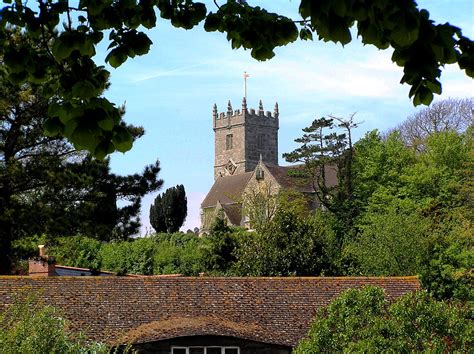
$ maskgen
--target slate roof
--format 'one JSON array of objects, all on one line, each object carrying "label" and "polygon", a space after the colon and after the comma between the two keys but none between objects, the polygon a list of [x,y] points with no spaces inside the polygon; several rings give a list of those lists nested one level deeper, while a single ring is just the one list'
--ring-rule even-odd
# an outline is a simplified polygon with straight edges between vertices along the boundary
[{"label": "slate roof", "polygon": [[[218,201],[223,205],[229,204],[235,204],[241,202],[243,192],[254,171],[230,176],[219,177],[211,188],[201,205],[202,208],[212,207],[216,206]],[[280,186],[286,189],[293,188],[304,193],[314,193],[313,185],[307,178],[295,177],[293,171],[304,170],[304,165],[281,166],[265,164],[265,166]],[[336,186],[338,182],[337,175],[337,169],[333,166],[325,166],[326,178],[326,182],[328,187]],[[232,224],[239,225],[240,223],[241,211],[239,211],[238,217],[234,211],[232,215],[227,214],[231,219],[234,215],[238,222]]]},{"label": "slate roof", "polygon": [[216,206],[218,201],[222,204],[227,204],[238,203],[247,184],[253,172],[246,172],[240,174],[229,176],[220,177],[217,179],[204,200],[201,205],[202,208],[211,207]]},{"label": "slate roof", "polygon": [[419,288],[417,277],[287,277],[283,278],[187,277],[168,278],[158,277],[30,277],[0,276],[0,310],[12,303],[14,294],[24,289],[37,292],[45,302],[63,310],[73,330],[79,330],[92,340],[115,344],[127,342],[139,343],[192,335],[222,335],[281,345],[294,346],[305,336],[316,310],[346,289],[370,285],[382,286],[390,299]]},{"label": "slate roof", "polygon": [[[293,171],[296,172],[300,171],[304,172],[304,165],[281,166],[266,164],[266,167],[278,183],[284,188],[294,188],[299,191],[305,193],[314,193],[313,186],[311,182],[308,178],[295,177],[292,173]],[[337,169],[333,166],[325,166],[326,182],[327,186],[330,187],[336,186],[338,183],[337,173]]]},{"label": "slate roof", "polygon": [[222,207],[223,208],[225,213],[229,219],[232,225],[239,225],[241,224],[242,214],[242,209],[241,204],[223,204]]}]

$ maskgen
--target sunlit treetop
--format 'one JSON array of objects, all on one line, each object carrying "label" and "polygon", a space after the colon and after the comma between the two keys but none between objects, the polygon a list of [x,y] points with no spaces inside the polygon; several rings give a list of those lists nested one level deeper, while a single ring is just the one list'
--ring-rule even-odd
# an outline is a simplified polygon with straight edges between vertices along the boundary
[{"label": "sunlit treetop", "polygon": [[[125,152],[132,147],[132,135],[122,120],[119,107],[102,96],[110,73],[93,61],[96,46],[104,40],[109,43],[106,61],[115,69],[130,58],[148,53],[152,43],[145,31],[156,26],[157,15],[179,28],[190,29],[204,21],[204,29],[209,32],[217,31],[225,33],[233,48],[248,48],[252,57],[258,60],[267,60],[273,57],[275,47],[286,45],[297,40],[312,40],[315,36],[320,40],[346,44],[353,40],[350,29],[354,27],[362,42],[379,48],[392,50],[392,60],[405,71],[400,82],[411,86],[409,95],[415,105],[431,103],[434,94],[440,94],[443,88],[440,81],[441,69],[445,64],[457,63],[470,77],[474,76],[474,43],[462,34],[461,29],[450,24],[435,24],[429,17],[428,11],[418,9],[415,0],[327,0],[323,1],[301,0],[299,11],[301,18],[292,19],[237,0],[217,1],[210,11],[204,4],[190,0],[81,0],[74,7],[66,0],[40,0],[29,2],[4,0],[5,6],[0,11],[0,56],[9,73],[9,80],[16,84],[31,83],[43,85],[45,96],[51,100],[49,118],[44,127],[46,135],[62,135],[68,138],[76,148],[87,150],[100,159],[115,151]],[[13,29],[20,29],[34,41],[15,41],[11,35]]]}]

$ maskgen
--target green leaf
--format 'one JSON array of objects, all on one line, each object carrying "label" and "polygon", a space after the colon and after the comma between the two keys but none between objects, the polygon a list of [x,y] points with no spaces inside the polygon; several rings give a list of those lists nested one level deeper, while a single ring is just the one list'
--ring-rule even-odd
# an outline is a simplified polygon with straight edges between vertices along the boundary
[{"label": "green leaf", "polygon": [[72,135],[77,127],[79,123],[79,121],[76,117],[76,119],[69,119],[65,124],[63,135],[68,138],[70,139]]},{"label": "green leaf", "polygon": [[308,28],[304,28],[300,30],[300,39],[303,40],[313,40],[313,35],[311,31],[312,30],[306,29]]},{"label": "green leaf", "polygon": [[403,26],[397,26],[391,33],[391,37],[394,42],[399,46],[404,47],[408,46],[415,42],[418,38],[418,31],[417,29],[410,31],[409,31]]},{"label": "green leaf", "polygon": [[96,52],[95,51],[94,43],[92,39],[93,38],[87,38],[81,45],[80,44],[78,48],[82,56],[87,56],[91,57],[95,55]]},{"label": "green leaf", "polygon": [[263,61],[268,60],[266,59],[271,59],[275,54],[272,50],[266,47],[258,47],[260,48],[256,48],[252,49],[251,54],[252,57],[258,60]]},{"label": "green leaf", "polygon": [[74,97],[76,97],[84,99],[88,99],[93,97],[97,97],[99,89],[93,85],[90,81],[86,80],[82,81],[80,81],[75,84],[72,88],[72,93]]},{"label": "green leaf", "polygon": [[9,81],[16,85],[21,84],[26,81],[29,75],[27,71],[23,71],[15,73],[10,73],[8,77]]},{"label": "green leaf", "polygon": [[204,28],[207,32],[211,32],[216,31],[218,30],[221,23],[221,21],[220,17],[215,14],[210,13],[207,17],[204,24]]},{"label": "green leaf", "polygon": [[299,12],[301,15],[303,19],[305,19],[311,16],[311,10],[312,0],[301,0],[301,2],[299,8]]},{"label": "green leaf", "polygon": [[51,50],[55,58],[60,61],[65,59],[69,57],[74,49],[74,43],[72,42],[70,37],[68,33],[62,33],[59,37],[54,40]]},{"label": "green leaf", "polygon": [[442,87],[440,82],[436,80],[432,81],[427,79],[426,86],[430,91],[439,95],[442,93]]},{"label": "green leaf", "polygon": [[108,155],[114,152],[115,148],[113,144],[109,142],[106,141],[102,141],[96,148],[93,154],[97,159],[102,160]]},{"label": "green leaf", "polygon": [[48,115],[51,117],[59,117],[62,110],[62,108],[60,104],[56,103],[52,103],[48,108]]},{"label": "green leaf", "polygon": [[127,59],[128,57],[128,53],[126,49],[122,47],[119,47],[114,49],[109,53],[105,59],[105,61],[109,63],[112,67],[116,68],[123,64]]},{"label": "green leaf", "polygon": [[72,134],[70,139],[76,148],[81,149],[85,149],[91,152],[94,152],[100,142],[99,136],[101,135],[101,131],[96,127],[90,124],[84,123],[78,125]]},{"label": "green leaf", "polygon": [[131,43],[131,46],[134,52],[138,55],[142,55],[147,54],[149,50],[152,43],[152,42],[147,35],[141,32],[138,32],[134,37],[133,43]]},{"label": "green leaf", "polygon": [[413,102],[415,106],[422,104],[427,105],[428,105],[432,102],[433,98],[433,94],[429,89],[424,86],[420,85],[414,97]]},{"label": "green leaf", "polygon": [[133,138],[131,133],[125,127],[121,126],[116,126],[113,131],[113,134],[112,141],[116,149],[117,150],[121,152],[125,152],[131,149],[131,148],[133,144]]},{"label": "green leaf", "polygon": [[334,41],[335,42],[339,42],[343,45],[350,43],[352,39],[350,32],[348,27],[347,27],[342,24],[338,24],[336,25],[334,24],[329,27],[330,35],[330,39]]},{"label": "green leaf", "polygon": [[58,117],[49,117],[51,118],[47,118],[43,124],[44,134],[47,136],[52,137],[56,136],[62,132],[64,128],[63,124],[60,121]]},{"label": "green leaf", "polygon": [[106,131],[112,131],[113,127],[114,129],[115,123],[113,118],[111,115],[104,112],[102,119],[98,120],[97,123],[100,128]]}]

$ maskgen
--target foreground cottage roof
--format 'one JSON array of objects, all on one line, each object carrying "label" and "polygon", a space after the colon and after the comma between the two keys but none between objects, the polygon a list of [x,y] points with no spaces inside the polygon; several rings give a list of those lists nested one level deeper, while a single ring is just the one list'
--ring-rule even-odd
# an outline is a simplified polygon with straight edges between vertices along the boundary
[{"label": "foreground cottage roof", "polygon": [[383,287],[390,299],[420,288],[416,277],[284,277],[271,278],[191,277],[170,278],[154,277],[45,277],[41,278],[2,276],[0,280],[0,309],[12,303],[14,294],[24,290],[37,292],[46,303],[62,309],[71,323],[73,330],[80,330],[90,339],[112,344],[153,342],[171,338],[201,335],[228,336],[266,343],[293,347],[304,337],[317,309],[327,304],[345,289],[373,285]]}]

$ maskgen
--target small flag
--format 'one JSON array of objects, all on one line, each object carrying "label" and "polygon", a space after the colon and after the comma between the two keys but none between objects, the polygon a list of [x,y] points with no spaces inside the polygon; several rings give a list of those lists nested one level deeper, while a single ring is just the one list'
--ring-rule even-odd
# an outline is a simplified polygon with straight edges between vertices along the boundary
[{"label": "small flag", "polygon": [[244,76],[242,77],[247,78],[250,76],[247,72],[246,72],[244,72]]}]

